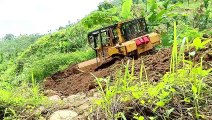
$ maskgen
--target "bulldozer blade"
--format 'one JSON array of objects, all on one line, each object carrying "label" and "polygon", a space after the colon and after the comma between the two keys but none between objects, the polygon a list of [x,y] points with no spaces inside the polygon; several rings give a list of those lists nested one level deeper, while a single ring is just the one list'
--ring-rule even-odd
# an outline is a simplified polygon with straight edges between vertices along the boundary
[{"label": "bulldozer blade", "polygon": [[74,74],[85,73],[85,72],[81,70],[77,67],[75,67],[72,69]]},{"label": "bulldozer blade", "polygon": [[101,65],[100,60],[99,58],[95,58],[90,60],[77,64],[77,70],[74,71],[78,72],[89,72],[95,70],[97,67]]},{"label": "bulldozer blade", "polygon": [[108,67],[114,64],[116,61],[119,61],[124,57],[118,56],[114,57],[112,57],[105,59],[103,63],[94,69],[96,71],[100,70],[98,69],[103,69]]}]

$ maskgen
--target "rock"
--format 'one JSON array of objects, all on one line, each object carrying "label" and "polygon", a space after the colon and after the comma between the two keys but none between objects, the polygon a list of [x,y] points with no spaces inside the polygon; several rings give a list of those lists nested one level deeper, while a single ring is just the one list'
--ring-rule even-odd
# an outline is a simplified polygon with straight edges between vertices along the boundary
[{"label": "rock", "polygon": [[61,99],[58,95],[54,95],[50,97],[49,96],[49,100],[54,101],[56,102],[61,100]]},{"label": "rock", "polygon": [[80,112],[84,112],[88,110],[89,110],[90,106],[90,104],[88,103],[86,104],[84,104],[78,107],[78,108]]},{"label": "rock", "polygon": [[87,95],[85,96],[90,97],[92,97],[95,89],[90,90],[87,94],[86,92]]},{"label": "rock", "polygon": [[63,99],[65,103],[66,102],[74,103],[74,102],[83,100],[86,96],[85,94],[78,94],[74,95],[71,95],[66,98]]},{"label": "rock", "polygon": [[73,120],[74,118],[78,116],[78,115],[75,111],[69,110],[61,110],[54,112],[50,117],[50,119],[48,120]]},{"label": "rock", "polygon": [[93,95],[93,97],[100,98],[101,97],[101,93],[97,92],[96,91]]},{"label": "rock", "polygon": [[45,96],[51,96],[58,95],[58,93],[56,91],[52,90],[45,90],[44,93]]},{"label": "rock", "polygon": [[74,119],[79,120],[92,120],[87,118],[89,117],[83,115],[79,115],[81,116],[78,116]]}]

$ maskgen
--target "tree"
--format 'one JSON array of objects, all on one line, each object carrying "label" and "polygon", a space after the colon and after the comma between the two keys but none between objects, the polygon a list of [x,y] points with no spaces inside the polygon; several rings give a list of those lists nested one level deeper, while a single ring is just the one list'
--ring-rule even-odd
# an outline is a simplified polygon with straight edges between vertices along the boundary
[{"label": "tree", "polygon": [[103,1],[105,2],[101,2],[98,6],[98,10],[100,11],[107,10],[114,7],[112,3],[107,1]]},{"label": "tree", "polygon": [[16,37],[12,34],[7,34],[4,36],[4,40],[12,40]]},{"label": "tree", "polygon": [[3,53],[0,53],[0,65],[3,61]]},{"label": "tree", "polygon": [[121,6],[123,2],[123,0],[113,0],[111,3],[115,6]]},{"label": "tree", "polygon": [[133,4],[139,4],[143,2],[143,0],[142,1],[140,0],[133,0]]}]

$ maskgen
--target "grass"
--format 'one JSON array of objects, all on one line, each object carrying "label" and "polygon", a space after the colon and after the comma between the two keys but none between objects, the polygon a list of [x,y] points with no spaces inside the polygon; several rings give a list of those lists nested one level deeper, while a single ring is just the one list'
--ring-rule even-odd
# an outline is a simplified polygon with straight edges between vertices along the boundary
[{"label": "grass", "polygon": [[33,73],[36,81],[39,82],[50,75],[54,74],[55,73],[58,71],[63,70],[69,66],[77,63],[83,61],[90,59],[94,57],[94,54],[92,50],[90,49],[86,50],[77,51],[72,53],[58,53],[46,55],[43,59],[36,58],[22,59],[22,58],[17,60],[16,64],[11,63],[13,64],[8,65],[8,69],[6,69],[0,77],[1,80],[13,81],[14,84],[17,84],[17,82],[20,82],[24,80],[31,80],[31,74]]},{"label": "grass", "polygon": [[[148,80],[145,64],[141,64],[140,69],[140,76],[136,77],[134,74],[134,61],[128,61],[127,65],[124,66],[125,72],[123,75],[121,71],[117,71],[115,82],[111,82],[111,78],[103,79],[97,79],[103,98],[96,103],[106,114],[107,118],[121,118],[126,119],[130,116],[140,120],[145,118],[154,119],[160,118],[167,119],[171,117],[182,117],[182,115],[189,116],[193,118],[204,118],[206,114],[202,110],[206,108],[206,103],[211,103],[210,99],[212,98],[210,94],[212,90],[210,86],[211,82],[204,78],[209,74],[210,70],[202,70],[202,62],[195,64],[189,60],[184,60],[184,50],[190,47],[196,48],[196,51],[201,50],[210,40],[205,42],[198,38],[203,35],[198,28],[202,26],[206,28],[204,31],[210,35],[211,17],[212,14],[209,14],[209,20],[207,26],[205,26],[204,21],[206,14],[207,13],[193,14],[198,12],[191,13],[200,6],[201,2],[191,3],[188,8],[187,4],[171,9],[167,14],[161,15],[163,9],[161,1],[158,5],[153,2],[151,8],[157,7],[150,12],[161,17],[150,17],[156,22],[161,21],[158,29],[162,34],[163,47],[173,45],[173,50],[170,67],[170,72],[165,75],[164,76],[159,83],[151,83]],[[119,19],[121,19],[119,13],[120,8],[115,8],[105,11],[97,11],[92,13],[82,20],[82,21],[58,31],[44,36],[33,42],[27,41],[34,44],[30,45],[27,49],[23,49],[23,45],[19,44],[18,45],[24,52],[19,53],[17,57],[10,60],[4,59],[0,54],[0,100],[1,104],[0,109],[0,117],[4,117],[10,119],[15,119],[20,117],[20,111],[28,109],[30,110],[37,106],[43,105],[46,102],[40,91],[39,84],[44,78],[66,68],[70,65],[92,58],[94,55],[92,51],[86,47],[87,32],[115,22]],[[179,28],[184,28],[181,30],[176,31],[176,24],[170,26],[173,20],[177,20]],[[182,106],[182,109],[175,108],[172,104]],[[150,110],[149,114],[141,112],[144,110]],[[198,24],[196,29],[193,29],[192,24]],[[106,90],[102,84],[103,81],[106,82]],[[133,115],[129,114],[129,110],[133,110]],[[125,103],[133,103],[133,106],[127,105]],[[167,8],[174,7],[171,3]],[[196,38],[192,44],[188,44],[195,38]],[[197,21],[194,20],[195,16],[198,18]],[[186,42],[180,41],[185,38]],[[211,11],[211,6],[207,8]],[[87,27],[83,25],[87,22]],[[137,110],[135,106],[142,110]],[[6,50],[11,47],[5,47]],[[190,7],[192,9],[185,10]],[[181,45],[180,49],[177,47]],[[180,113],[176,115],[175,113]]]},{"label": "grass", "polygon": [[[206,84],[209,82],[207,76],[211,74],[212,69],[204,70],[202,66],[203,58],[201,60],[198,64],[190,60],[185,60],[184,52],[186,48],[194,45],[188,45],[185,41],[181,43],[180,49],[177,49],[179,45],[177,41],[177,32],[176,23],[174,23],[174,39],[171,58],[170,71],[163,76],[159,82],[155,83],[149,82],[147,78],[145,81],[143,76],[147,76],[147,73],[145,71],[145,65],[141,64],[140,74],[139,78],[134,75],[134,61],[128,61],[126,66],[124,66],[125,72],[122,74],[121,70],[117,72],[114,82],[111,82],[111,78],[103,79],[98,78],[97,82],[100,87],[100,93],[102,93],[102,98],[96,101],[95,105],[99,108],[105,113],[105,117],[111,119],[115,119],[119,118],[126,119],[134,118],[139,120],[148,119],[203,119],[207,118],[207,115],[203,113],[211,112],[210,111],[207,106],[209,103],[205,99],[208,99],[208,94],[212,92],[210,84]],[[133,65],[129,70],[130,63]],[[106,86],[104,90],[102,83]],[[202,49],[199,48],[195,50]]]},{"label": "grass", "polygon": [[46,96],[45,98],[40,92],[40,88],[38,83],[37,85],[32,78],[32,83],[28,84],[30,83],[22,82],[22,83],[19,87],[13,86],[9,83],[0,81],[0,100],[1,104],[0,109],[0,115],[1,119],[26,119],[23,117],[27,117],[28,116],[24,114],[29,114],[33,115],[33,110],[37,107],[43,105],[41,106],[45,106],[49,104],[49,103]]},{"label": "grass", "polygon": [[[58,71],[63,70],[72,64],[72,65],[77,63],[94,57],[93,50],[92,52],[89,48],[88,50],[81,51],[77,51],[69,54],[64,53],[62,54],[52,54],[47,56],[42,59],[34,61],[29,61],[25,63],[23,68],[18,67],[18,65],[16,64],[11,64],[7,70],[3,72],[3,73],[0,78],[0,103],[1,101],[0,110],[0,119],[25,119],[30,116],[34,115],[36,113],[33,113],[37,107],[42,106],[47,106],[51,104],[48,100],[42,93],[41,89],[40,88],[40,83],[44,78],[57,72]],[[21,71],[18,75],[17,69],[22,69],[22,73]],[[39,117],[39,115],[38,114],[35,118]],[[21,63],[21,58],[20,61]]]}]

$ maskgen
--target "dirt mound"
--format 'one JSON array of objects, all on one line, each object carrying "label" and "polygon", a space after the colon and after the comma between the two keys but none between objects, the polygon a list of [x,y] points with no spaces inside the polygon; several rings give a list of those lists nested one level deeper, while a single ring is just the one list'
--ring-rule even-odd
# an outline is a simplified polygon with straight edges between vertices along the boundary
[{"label": "dirt mound", "polygon": [[[59,94],[67,96],[71,94],[75,94],[81,92],[86,92],[96,87],[97,85],[95,82],[95,77],[99,77],[103,78],[108,76],[110,75],[114,75],[115,71],[117,71],[117,68],[118,70],[124,61],[125,63],[127,59],[123,59],[122,61],[119,60],[115,61],[115,63],[111,65],[106,68],[100,69],[97,71],[93,71],[92,74],[88,73],[82,73],[74,74],[73,70],[76,67],[72,66],[67,70],[60,72],[59,72],[46,79],[44,82],[43,88],[47,90],[48,89],[50,89],[58,92]],[[140,67],[143,60],[147,73],[148,77],[148,80],[153,81],[158,81],[168,70],[169,72],[169,67],[171,51],[170,49],[164,49],[157,52],[152,52],[147,54],[149,55],[143,55],[135,61],[135,75],[138,76],[140,72]]]},{"label": "dirt mound", "polygon": [[[96,87],[97,85],[95,81],[95,77],[99,77],[103,78],[109,76],[114,76],[114,75],[118,69],[120,69],[123,63],[126,64],[126,61],[130,59],[129,58],[125,58],[125,59],[113,61],[113,64],[100,69],[97,70],[99,71],[93,71],[90,73],[74,73],[75,66],[71,66],[66,70],[57,73],[48,78],[44,81],[43,88],[46,90],[52,90],[56,91],[60,94],[66,96],[73,94],[75,94],[81,92],[86,92]],[[136,76],[139,76],[140,72],[140,67],[143,61],[147,75],[147,80],[152,81],[159,81],[164,74],[169,71],[170,67],[171,49],[161,49],[161,50],[157,52],[155,51],[151,51],[142,55],[134,62],[135,64],[134,72]],[[197,52],[195,56],[193,56],[193,61],[199,62],[202,55],[203,58],[204,56],[203,62],[203,66],[206,70],[207,69],[212,67],[212,62],[211,64],[212,58],[212,50],[211,46],[206,46],[208,47],[204,49]],[[145,74],[142,78],[146,79]]]},{"label": "dirt mound", "polygon": [[[75,94],[81,92],[86,92],[96,87],[97,85],[94,80],[96,76],[97,77],[99,78],[99,77],[103,78],[106,77],[112,73],[111,68],[113,68],[113,66],[115,66],[119,63],[115,63],[115,64],[107,68],[101,69],[97,71],[93,71],[91,75],[91,73],[78,73],[74,74],[74,72],[75,66],[72,66],[68,69],[62,72],[59,72],[46,79],[44,82],[44,89],[50,89],[56,91],[60,94],[67,96],[73,94]],[[115,71],[115,69],[112,70]]]},{"label": "dirt mound", "polygon": [[170,65],[171,51],[170,49],[161,49],[160,51],[152,55],[141,56],[138,60],[135,61],[135,63],[136,69],[135,67],[136,73],[134,74],[139,74],[140,70],[140,65],[142,64],[142,60],[143,61],[147,74],[148,77],[147,80],[152,81],[159,81],[162,76],[167,72],[168,72],[170,67],[168,66]]},{"label": "dirt mound", "polygon": [[[95,84],[93,80],[96,78],[89,73],[78,73],[80,74],[75,74],[65,77],[61,76],[57,77],[51,77],[46,79],[44,83],[44,88],[47,89],[51,89],[56,91],[60,94],[67,96],[67,95],[74,94],[80,92],[85,92],[90,90],[94,88],[95,88]],[[103,77],[107,75],[107,73],[105,69],[104,71],[100,71],[93,73],[96,77]],[[53,75],[56,76],[57,74]],[[72,69],[71,67],[70,69]]]},{"label": "dirt mound", "polygon": [[[66,96],[71,94],[75,94],[79,92],[86,92],[96,87],[97,85],[95,82],[95,77],[99,77],[103,78],[109,76],[114,76],[117,70],[121,68],[123,62],[124,63],[126,64],[126,61],[130,58],[126,58],[121,60],[116,60],[113,64],[98,70],[99,71],[93,71],[92,74],[88,73],[81,73],[75,74],[73,71],[75,67],[73,66],[66,70],[61,72],[59,72],[46,79],[43,85],[44,89],[50,89],[56,91],[60,94]],[[146,54],[141,55],[136,61],[135,59],[135,70],[134,72],[136,76],[139,76],[140,72],[140,67],[143,61],[147,75],[147,80],[152,81],[159,81],[164,74],[169,71],[170,67],[171,49],[161,49],[160,51],[156,52],[150,52]],[[200,62],[200,58],[203,57],[203,65],[204,69],[207,69],[212,67],[212,50],[211,46],[207,46],[206,48],[201,50],[197,52],[195,56],[192,57],[193,61]],[[142,78],[146,79],[145,74]],[[185,55],[187,54],[189,53],[185,53]]]}]

